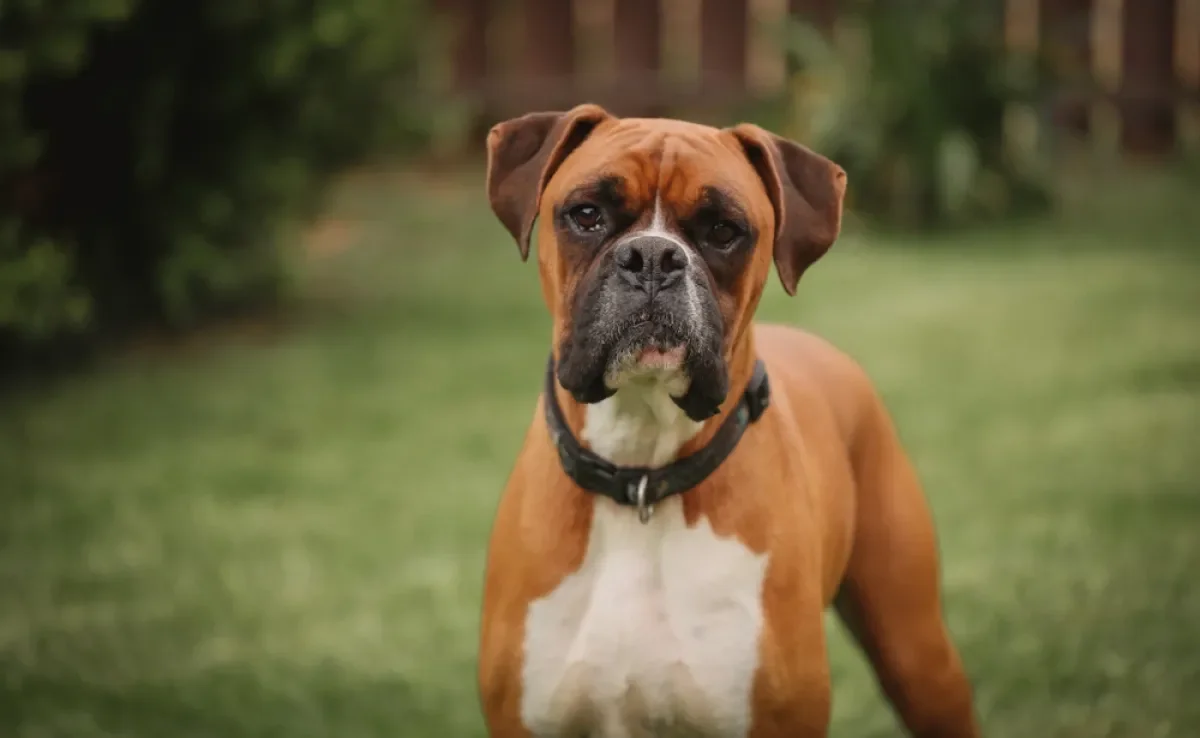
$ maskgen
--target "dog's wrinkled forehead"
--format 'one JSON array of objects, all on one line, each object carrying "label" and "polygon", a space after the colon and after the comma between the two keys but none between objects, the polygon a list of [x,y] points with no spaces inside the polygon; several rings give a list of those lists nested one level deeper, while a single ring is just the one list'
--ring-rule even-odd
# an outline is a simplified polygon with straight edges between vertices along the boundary
[{"label": "dog's wrinkled forehead", "polygon": [[649,214],[658,209],[660,214],[668,217],[681,215],[714,196],[723,198],[729,206],[739,210],[768,233],[773,229],[773,213],[770,200],[759,177],[747,159],[737,140],[727,132],[707,126],[681,121],[661,119],[616,119],[602,125],[569,156],[547,184],[542,206],[544,214],[580,190],[595,190],[599,195],[620,200],[621,206],[632,213]]}]

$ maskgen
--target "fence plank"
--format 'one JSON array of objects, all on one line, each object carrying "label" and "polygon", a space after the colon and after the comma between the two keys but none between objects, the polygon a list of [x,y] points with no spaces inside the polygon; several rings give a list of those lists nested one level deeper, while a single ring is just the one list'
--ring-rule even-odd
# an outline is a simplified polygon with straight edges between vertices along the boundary
[{"label": "fence plank", "polygon": [[1122,46],[1124,42],[1123,23],[1124,8],[1128,0],[1095,0],[1090,17],[1091,35],[1091,65],[1093,78],[1103,94],[1091,100],[1090,133],[1092,147],[1103,156],[1118,155],[1120,148],[1122,121],[1116,97],[1123,88],[1122,79],[1124,70]]},{"label": "fence plank", "polygon": [[[1090,84],[1091,48],[1090,20],[1092,0],[1042,0],[1040,18],[1042,42],[1041,49],[1055,84],[1082,88]],[[1052,117],[1054,124],[1077,134],[1086,134],[1090,127],[1088,105],[1083,100],[1056,100],[1053,106]]]},{"label": "fence plank", "polygon": [[461,94],[475,94],[482,88],[488,75],[488,28],[490,20],[491,0],[443,0],[452,28],[451,52],[452,56],[452,85],[455,92]]},{"label": "fence plank", "polygon": [[569,0],[523,0],[521,9],[523,13],[523,36],[522,51],[524,82],[532,87],[547,84],[556,87],[561,86],[570,79],[575,69],[574,3]]},{"label": "fence plank", "polygon": [[1138,90],[1141,100],[1125,99],[1120,104],[1123,121],[1122,132],[1122,149],[1136,153],[1162,153],[1170,149],[1174,131],[1175,90],[1173,49],[1174,45],[1174,0],[1126,0],[1122,20],[1124,29],[1122,86],[1124,90]]},{"label": "fence plank", "polygon": [[[1200,0],[1177,0],[1175,27],[1175,66],[1176,76],[1184,92],[1196,95],[1200,92]],[[1193,154],[1200,153],[1200,100],[1180,100],[1176,115],[1176,134],[1178,146],[1183,152]]]},{"label": "fence plank", "polygon": [[704,89],[718,94],[727,93],[741,94],[745,89],[747,65],[747,50],[749,10],[747,0],[701,0],[701,85]]},{"label": "fence plank", "polygon": [[660,0],[615,0],[614,42],[617,67],[620,79],[638,78],[656,75],[660,67],[662,12]]},{"label": "fence plank", "polygon": [[[1005,4],[1004,27],[1005,44],[1009,53],[1024,59],[1032,59],[1039,53],[1041,42],[1041,0],[1007,0]],[[1010,155],[1015,159],[1033,160],[1039,152],[1041,134],[1038,110],[1032,104],[1011,102],[1005,107],[1003,125],[1005,144]]]},{"label": "fence plank", "polygon": [[826,33],[831,33],[838,19],[838,0],[788,0],[789,14],[811,23]]},{"label": "fence plank", "polygon": [[[662,8],[660,0],[615,0],[613,33],[618,89],[632,89],[639,86],[654,86],[659,83],[662,64]],[[651,115],[659,113],[657,105],[649,105],[644,101],[639,104],[632,100],[624,103],[620,107],[630,110],[629,114]]]}]

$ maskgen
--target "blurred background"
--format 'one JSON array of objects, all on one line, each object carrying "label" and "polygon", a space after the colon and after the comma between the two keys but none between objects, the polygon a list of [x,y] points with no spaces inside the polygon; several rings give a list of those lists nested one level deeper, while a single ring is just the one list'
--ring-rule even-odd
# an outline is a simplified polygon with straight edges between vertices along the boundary
[{"label": "blurred background", "polygon": [[[219,0],[3,0],[0,7],[0,729],[3,738],[483,736],[473,677],[484,548],[496,501],[533,410],[550,333],[535,274],[491,215],[483,191],[482,145],[487,126],[507,116],[594,100],[623,115],[670,115],[722,125],[748,119],[820,149],[850,172],[846,233],[788,300],[773,277],[759,315],[814,330],[857,357],[879,385],[926,485],[940,531],[947,616],[970,673],[988,736],[1139,737],[1200,736],[1200,0],[1171,0]],[[862,660],[831,619],[836,736],[900,735]]]}]

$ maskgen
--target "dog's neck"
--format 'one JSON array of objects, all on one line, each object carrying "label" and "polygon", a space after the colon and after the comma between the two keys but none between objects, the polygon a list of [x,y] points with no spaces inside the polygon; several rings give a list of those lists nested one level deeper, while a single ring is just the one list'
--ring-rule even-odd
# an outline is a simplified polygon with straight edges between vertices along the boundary
[{"label": "dog's neck", "polygon": [[730,367],[730,391],[716,416],[700,422],[690,419],[671,397],[681,392],[679,376],[673,374],[648,372],[625,383],[611,396],[599,403],[584,405],[577,402],[561,386],[557,386],[557,397],[571,432],[595,453],[618,466],[663,466],[703,446],[713,436],[736,406],[753,372],[755,357],[751,340],[747,339],[734,353],[735,358]]},{"label": "dog's neck", "polygon": [[598,455],[620,466],[662,466],[674,460],[683,446],[703,429],[704,423],[691,420],[674,402],[669,391],[673,377],[649,376],[631,381],[602,402],[586,407],[580,438]]}]

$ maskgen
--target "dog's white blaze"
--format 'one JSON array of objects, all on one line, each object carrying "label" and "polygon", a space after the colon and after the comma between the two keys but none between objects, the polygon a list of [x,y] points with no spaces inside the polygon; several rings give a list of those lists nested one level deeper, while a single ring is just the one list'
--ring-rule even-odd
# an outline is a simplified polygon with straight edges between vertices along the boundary
[{"label": "dog's white blaze", "polygon": [[661,204],[661,198],[656,196],[654,208],[650,226],[644,230],[640,231],[636,235],[650,235],[670,240],[681,248],[690,267],[695,256],[687,243],[667,227],[666,220]]},{"label": "dog's white blaze", "polygon": [[[717,536],[705,518],[688,528],[679,497],[662,502],[647,525],[639,522],[635,511],[597,496],[584,562],[548,595],[530,604],[525,628],[522,719],[538,738],[585,735],[589,738],[645,738],[671,736],[742,737],[749,730],[751,689],[758,662],[758,644],[763,619],[761,597],[767,556],[755,554],[736,539]],[[588,408],[584,438],[596,452],[620,464],[662,465],[700,428],[670,400],[667,387],[679,378],[661,375],[633,377],[611,398]]]}]

